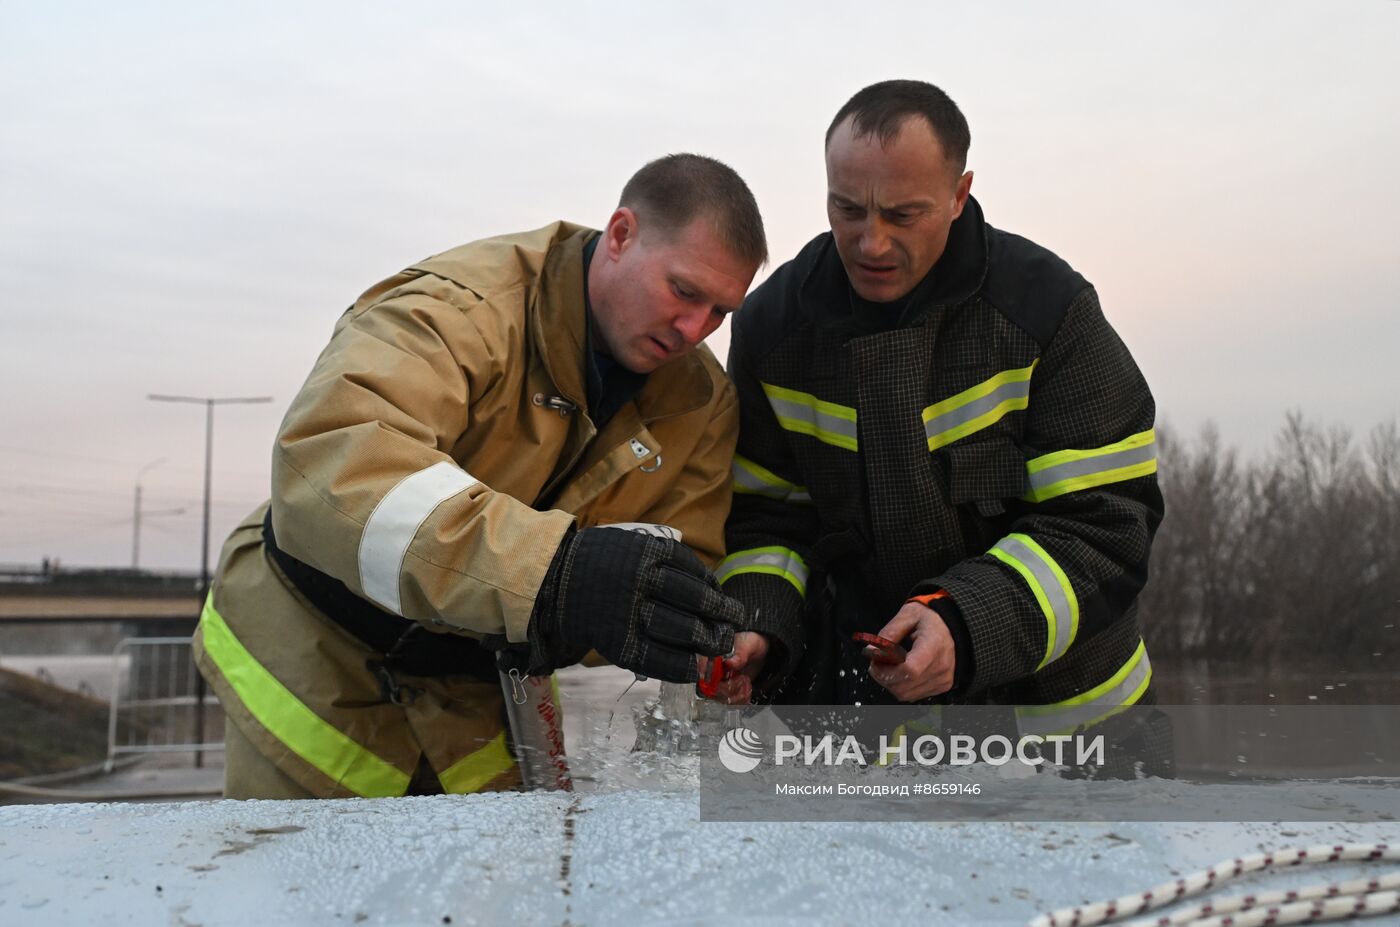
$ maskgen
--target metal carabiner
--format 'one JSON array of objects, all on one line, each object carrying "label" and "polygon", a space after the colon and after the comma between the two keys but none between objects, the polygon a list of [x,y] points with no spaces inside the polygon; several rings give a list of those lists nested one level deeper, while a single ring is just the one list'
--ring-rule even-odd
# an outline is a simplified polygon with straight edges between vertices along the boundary
[{"label": "metal carabiner", "polygon": [[527,699],[527,694],[524,686],[523,677],[519,670],[515,668],[511,668],[507,673],[511,681],[512,693],[512,701],[517,705],[521,705],[525,703]]},{"label": "metal carabiner", "polygon": [[547,396],[543,393],[536,393],[532,398],[533,404],[556,410],[561,417],[566,417],[578,409],[578,405],[559,396]]},{"label": "metal carabiner", "polygon": [[412,704],[420,693],[419,689],[401,684],[384,661],[369,660],[366,665],[374,674],[380,685],[380,695],[383,700],[396,706],[405,707]]}]

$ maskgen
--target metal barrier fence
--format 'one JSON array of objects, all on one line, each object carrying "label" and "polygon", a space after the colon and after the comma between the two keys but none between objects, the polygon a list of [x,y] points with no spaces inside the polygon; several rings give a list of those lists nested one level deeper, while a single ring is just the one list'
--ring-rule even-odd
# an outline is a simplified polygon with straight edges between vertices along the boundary
[{"label": "metal barrier fence", "polygon": [[202,766],[205,751],[222,751],[224,744],[207,736],[206,731],[222,731],[222,711],[193,663],[190,637],[144,637],[123,639],[113,653],[113,681],[109,715],[107,764],[109,768],[120,755],[193,753],[195,766]]}]

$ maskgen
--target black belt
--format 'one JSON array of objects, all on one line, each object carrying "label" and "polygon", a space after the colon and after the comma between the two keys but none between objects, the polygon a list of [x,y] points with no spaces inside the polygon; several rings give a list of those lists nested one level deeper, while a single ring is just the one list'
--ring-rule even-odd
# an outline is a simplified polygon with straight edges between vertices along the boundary
[{"label": "black belt", "polygon": [[483,681],[496,681],[498,677],[495,655],[474,639],[454,634],[429,632],[418,623],[383,610],[355,594],[340,581],[293,557],[278,547],[273,531],[270,507],[263,524],[263,539],[267,553],[300,593],[326,617],[382,656],[380,660],[370,662],[402,674],[422,676],[467,676]]}]

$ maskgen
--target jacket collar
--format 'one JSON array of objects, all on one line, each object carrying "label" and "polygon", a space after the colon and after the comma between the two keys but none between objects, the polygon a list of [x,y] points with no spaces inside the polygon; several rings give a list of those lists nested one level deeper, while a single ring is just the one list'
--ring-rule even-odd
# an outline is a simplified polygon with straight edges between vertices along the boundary
[{"label": "jacket collar", "polygon": [[[547,254],[539,288],[539,297],[530,310],[532,335],[536,350],[543,359],[546,371],[562,396],[582,408],[586,408],[585,370],[587,343],[586,335],[584,247],[601,233],[590,229],[564,226],[564,230],[573,232],[554,243]],[[643,424],[699,409],[709,402],[714,392],[714,383],[697,351],[693,351],[663,365],[651,373],[634,399]]]},{"label": "jacket collar", "polygon": [[599,232],[581,227],[565,227],[560,231],[570,233],[551,243],[538,284],[538,296],[530,307],[530,330],[536,352],[543,362],[547,374],[562,396],[582,408],[586,406],[586,392],[584,376],[584,353],[586,349],[583,247]]}]

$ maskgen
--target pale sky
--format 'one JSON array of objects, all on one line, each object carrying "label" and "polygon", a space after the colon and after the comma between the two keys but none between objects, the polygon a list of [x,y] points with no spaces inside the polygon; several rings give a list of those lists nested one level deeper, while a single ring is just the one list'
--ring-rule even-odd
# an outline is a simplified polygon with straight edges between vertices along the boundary
[{"label": "pale sky", "polygon": [[[1400,344],[1400,3],[1369,0],[1155,3],[603,3],[477,4],[243,4],[0,3],[0,563],[130,564],[133,488],[143,464],[167,458],[144,476],[145,508],[186,512],[145,518],[142,566],[198,568],[204,410],[146,401],[147,393],[275,396],[272,405],[222,407],[216,414],[212,556],[237,519],[266,496],[271,443],[281,416],[344,308],[369,285],[423,256],[484,236],[536,227],[560,217],[597,226],[607,220],[623,182],[649,158],[689,150],[724,159],[748,180],[764,213],[776,266],[825,227],[822,137],[831,115],[856,89],[876,80],[906,76],[938,83],[961,105],[972,127],[973,190],[991,223],[1049,246],[1098,286],[1105,310],[1149,377],[1162,419],[1187,433],[1214,419],[1228,444],[1264,449],[1289,409],[1361,431],[1400,415],[1400,376],[1390,366]],[[710,340],[723,358],[727,328]]]}]

